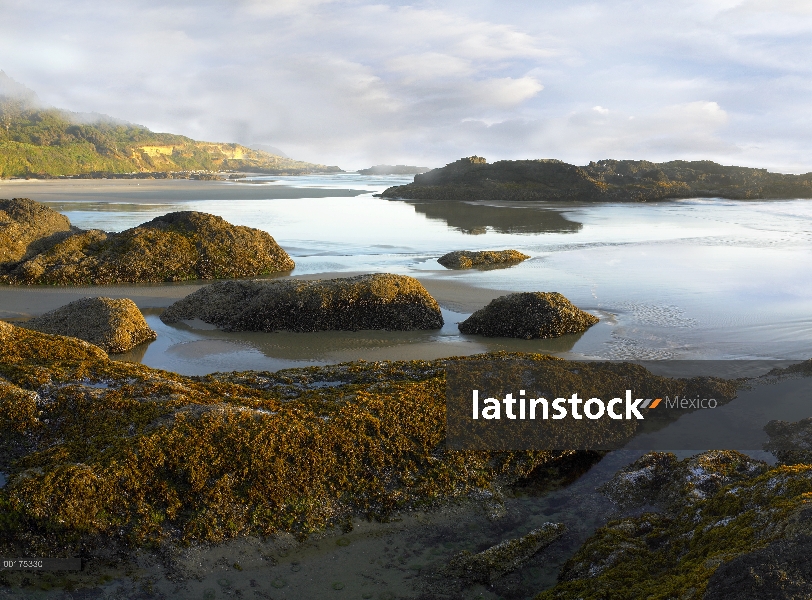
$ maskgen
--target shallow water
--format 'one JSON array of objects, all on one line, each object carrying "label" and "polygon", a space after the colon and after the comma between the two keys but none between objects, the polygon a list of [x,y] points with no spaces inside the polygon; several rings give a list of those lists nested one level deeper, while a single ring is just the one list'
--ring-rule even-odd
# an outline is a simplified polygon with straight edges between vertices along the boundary
[{"label": "shallow water", "polygon": [[[561,292],[581,308],[599,316],[603,321],[578,338],[561,343],[494,340],[459,335],[453,324],[471,314],[446,301],[448,324],[442,331],[410,334],[379,332],[294,335],[274,334],[223,334],[166,326],[152,319],[162,338],[142,354],[145,364],[189,373],[212,369],[277,368],[359,358],[429,358],[503,348],[551,352],[573,358],[640,359],[802,359],[812,356],[812,259],[812,203],[806,200],[764,201],[686,200],[644,204],[599,204],[390,201],[372,196],[389,186],[407,182],[411,178],[340,174],[326,176],[254,178],[251,183],[151,181],[2,182],[0,194],[37,198],[68,215],[78,227],[122,230],[172,210],[199,210],[219,215],[233,223],[261,228],[271,233],[296,261],[295,276],[331,272],[392,272],[495,290]],[[508,269],[448,271],[435,260],[450,250],[516,248],[532,258]]]}]

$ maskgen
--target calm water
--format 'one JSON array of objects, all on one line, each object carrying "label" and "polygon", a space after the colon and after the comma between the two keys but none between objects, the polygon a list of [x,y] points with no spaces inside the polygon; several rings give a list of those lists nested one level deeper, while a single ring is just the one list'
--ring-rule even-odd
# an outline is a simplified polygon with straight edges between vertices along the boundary
[{"label": "calm water", "polygon": [[[151,347],[132,356],[152,365],[187,372],[293,366],[359,358],[430,357],[502,349],[545,351],[576,358],[647,359],[679,358],[702,359],[804,359],[812,356],[812,259],[812,203],[806,200],[768,201],[688,200],[646,204],[587,204],[389,201],[372,195],[411,178],[344,175],[255,179],[250,183],[214,182],[141,182],[122,191],[120,182],[96,182],[84,187],[32,185],[25,193],[65,213],[79,227],[120,231],[172,210],[195,210],[218,214],[233,223],[268,230],[297,263],[294,275],[327,272],[391,272],[496,290],[561,292],[580,307],[601,317],[601,323],[582,335],[556,341],[490,340],[459,335],[455,324],[471,313],[445,303],[447,325],[442,331],[399,334],[380,332],[313,334],[230,334],[163,325],[154,313],[147,317],[161,337]],[[435,260],[450,250],[515,248],[533,257],[516,267],[487,271],[448,271]]]}]

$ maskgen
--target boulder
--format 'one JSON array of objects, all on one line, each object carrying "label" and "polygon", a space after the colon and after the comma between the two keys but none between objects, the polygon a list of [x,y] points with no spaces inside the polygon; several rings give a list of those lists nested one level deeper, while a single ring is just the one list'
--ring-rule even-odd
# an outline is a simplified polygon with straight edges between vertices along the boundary
[{"label": "boulder", "polygon": [[584,331],[600,320],[596,317],[577,308],[558,292],[528,292],[511,294],[494,299],[490,304],[474,313],[459,325],[459,330],[464,334],[479,334],[491,337],[509,337],[529,339],[558,337],[566,334]]},{"label": "boulder", "polygon": [[157,335],[147,324],[133,300],[96,297],[80,299],[21,324],[23,327],[45,333],[77,338],[92,343],[110,353],[124,353],[142,342],[155,340]]},{"label": "boulder", "polygon": [[451,269],[468,269],[474,267],[484,268],[498,266],[506,266],[520,262],[531,257],[515,250],[494,251],[454,251],[446,254],[439,258],[438,262],[445,267]]},{"label": "boulder", "polygon": [[98,230],[80,231],[43,244],[39,252],[8,269],[7,274],[0,278],[4,283],[62,285],[181,281],[187,280],[249,277],[291,270],[296,266],[289,256],[268,233],[248,227],[232,225],[220,217],[192,211],[168,213],[134,228],[118,233],[106,233]]},{"label": "boulder", "polygon": [[438,303],[415,278],[390,274],[369,274],[359,276],[327,280],[243,281],[220,282],[204,287],[169,307],[160,318],[167,323],[196,319],[233,331],[288,331],[307,332],[329,330],[351,330],[374,329],[398,330],[435,329],[442,327],[443,320]]},{"label": "boulder", "polygon": [[0,199],[0,265],[12,264],[33,256],[44,241],[50,238],[67,235],[71,232],[71,226],[68,218],[61,214],[52,210],[41,204],[25,198]]},{"label": "boulder", "polygon": [[523,537],[504,541],[481,552],[474,554],[468,551],[464,551],[458,554],[451,559],[445,570],[450,575],[462,578],[472,582],[490,583],[520,567],[541,550],[548,546],[564,534],[566,528],[564,524],[558,523],[545,523],[539,528],[533,530]]}]

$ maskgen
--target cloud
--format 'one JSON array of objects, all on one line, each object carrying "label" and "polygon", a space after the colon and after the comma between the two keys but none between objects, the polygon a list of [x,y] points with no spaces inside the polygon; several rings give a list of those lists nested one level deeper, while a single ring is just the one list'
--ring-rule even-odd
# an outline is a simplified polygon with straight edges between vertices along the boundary
[{"label": "cloud", "polygon": [[604,157],[670,158],[697,157],[798,171],[812,171],[812,121],[807,117],[812,65],[807,43],[812,29],[810,3],[767,0],[694,0],[676,4],[662,0],[552,3],[512,0],[399,2],[394,0],[160,0],[151,4],[127,0],[102,4],[89,0],[44,0],[38,3],[4,0],[0,32],[0,69],[37,92],[44,102],[77,111],[105,113],[163,131],[183,133],[197,138],[279,146],[291,156],[354,168],[380,163],[441,164],[476,152],[492,158],[555,157],[582,163]]}]

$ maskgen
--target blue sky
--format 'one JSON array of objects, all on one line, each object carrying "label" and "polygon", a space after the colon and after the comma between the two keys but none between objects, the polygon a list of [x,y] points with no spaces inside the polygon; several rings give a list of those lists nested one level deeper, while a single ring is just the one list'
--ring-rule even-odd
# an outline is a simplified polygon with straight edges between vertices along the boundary
[{"label": "blue sky", "polygon": [[604,158],[706,159],[789,172],[812,172],[812,1],[728,0],[689,2],[629,1],[579,2],[513,1],[384,2],[309,0],[154,1],[0,0],[0,70],[36,91],[44,103],[81,112],[101,112],[158,130],[182,133],[199,139],[273,145],[298,158],[353,168],[393,162],[437,166],[474,153],[491,159],[556,158],[580,164]]}]

